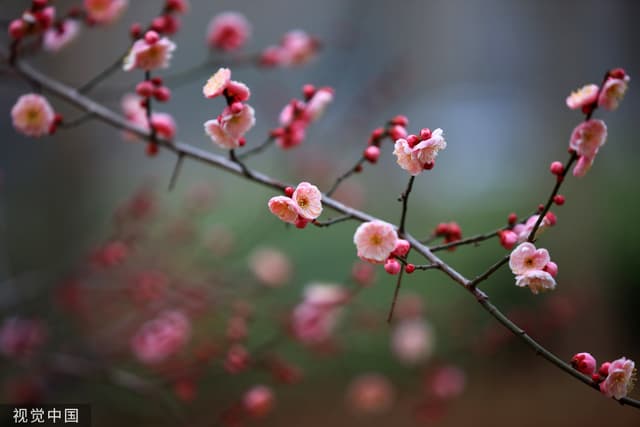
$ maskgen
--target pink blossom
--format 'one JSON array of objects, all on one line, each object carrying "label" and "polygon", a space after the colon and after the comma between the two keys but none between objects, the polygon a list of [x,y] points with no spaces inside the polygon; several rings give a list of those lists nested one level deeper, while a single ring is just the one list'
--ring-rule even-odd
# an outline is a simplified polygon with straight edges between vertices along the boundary
[{"label": "pink blossom", "polygon": [[228,96],[234,99],[234,101],[241,102],[247,101],[250,97],[250,90],[246,84],[236,81],[231,80],[226,87]]},{"label": "pink blossom", "polygon": [[[145,108],[141,107],[142,98],[136,95],[130,94],[126,94],[123,98],[121,104],[124,115],[129,121],[147,131],[149,130],[149,124]],[[158,136],[165,139],[170,140],[175,136],[177,128],[175,121],[170,114],[162,112],[153,112],[151,116],[151,122]],[[129,133],[125,133],[126,138],[132,140],[138,140],[137,136],[133,135]]]},{"label": "pink blossom", "polygon": [[191,331],[191,325],[189,320],[181,311],[173,310],[168,310],[161,313],[155,318],[143,324],[131,341],[131,346],[134,353],[141,362],[149,364],[156,364],[161,362],[180,351],[188,341]]},{"label": "pink blossom", "polygon": [[292,314],[291,323],[293,333],[301,342],[309,344],[316,344],[328,340],[331,336],[337,325],[342,311],[341,307],[347,296],[344,290],[337,285],[327,284],[313,284],[306,288],[303,301],[295,307]]},{"label": "pink blossom", "polygon": [[45,97],[35,94],[21,95],[11,110],[11,114],[14,128],[18,131],[28,136],[34,137],[38,137],[49,134],[51,127],[54,123],[55,119],[55,114],[53,109]]},{"label": "pink blossom", "polygon": [[299,66],[308,63],[317,53],[319,46],[318,41],[301,30],[293,30],[284,35],[279,45],[267,47],[263,52],[261,58],[262,64],[268,66]]},{"label": "pink blossom", "polygon": [[516,286],[521,287],[529,287],[529,288],[533,294],[537,294],[542,291],[552,290],[556,288],[556,283],[552,275],[545,271],[541,270],[531,270],[523,274],[516,276]]},{"label": "pink blossom", "polygon": [[600,383],[600,389],[602,393],[609,397],[620,399],[626,396],[631,392],[635,378],[635,363],[631,360],[623,357],[610,363],[606,379]]},{"label": "pink blossom", "polygon": [[627,74],[622,78],[608,78],[604,85],[602,90],[598,99],[598,105],[608,110],[612,111],[618,108],[620,102],[623,98],[628,88],[628,83],[631,79]]},{"label": "pink blossom", "polygon": [[90,20],[98,24],[109,24],[115,21],[122,13],[128,4],[128,0],[84,0],[84,8],[87,15]]},{"label": "pink blossom", "polygon": [[215,16],[210,22],[207,32],[207,42],[210,47],[219,49],[225,51],[232,51],[243,47],[251,34],[251,26],[245,16],[237,12],[224,12]]},{"label": "pink blossom", "polygon": [[580,372],[590,377],[596,372],[596,368],[597,364],[595,359],[590,353],[582,352],[584,353],[579,353],[573,356],[571,363],[574,368]]},{"label": "pink blossom", "polygon": [[330,88],[325,87],[318,89],[315,93],[307,103],[305,109],[306,115],[311,122],[318,120],[322,115],[326,109],[328,105],[332,102],[334,97],[334,91]]},{"label": "pink blossom", "polygon": [[297,205],[299,215],[308,220],[313,220],[320,216],[322,212],[322,202],[321,204],[322,195],[318,187],[307,182],[303,182],[298,185],[293,194],[292,198]]},{"label": "pink blossom", "polygon": [[391,225],[385,222],[375,220],[361,224],[357,229],[354,235],[354,242],[357,248],[357,255],[364,260],[373,263],[384,263],[391,253],[395,249],[398,237],[395,228]]},{"label": "pink blossom", "polygon": [[[514,226],[512,231],[517,235],[517,242],[520,243],[527,241],[529,236],[533,230],[538,219],[539,215],[531,215],[524,224],[517,224]],[[553,225],[546,215],[541,222],[536,232],[536,238],[548,227]]]},{"label": "pink blossom", "polygon": [[432,354],[434,347],[434,337],[432,329],[428,323],[421,319],[413,319],[409,320],[403,320],[395,326],[391,336],[391,348],[394,355],[402,362],[406,364],[416,364],[426,359]]},{"label": "pink blossom", "polygon": [[57,52],[65,47],[77,37],[79,33],[80,27],[79,23],[75,20],[71,19],[67,19],[55,26],[50,28],[44,33],[43,40],[43,49],[50,52]]},{"label": "pink blossom", "polygon": [[213,142],[226,149],[234,149],[240,147],[240,141],[244,136],[255,124],[255,113],[253,108],[247,104],[243,104],[241,109],[238,113],[233,113],[230,107],[226,107],[218,118],[204,123],[205,132],[210,136]]},{"label": "pink blossom", "polygon": [[545,249],[537,249],[532,243],[526,242],[520,244],[516,249],[512,251],[509,261],[509,265],[514,275],[521,275],[536,270],[543,270],[550,261],[550,257],[548,251]]},{"label": "pink blossom", "polygon": [[290,197],[282,196],[275,196],[270,199],[268,203],[269,210],[275,215],[279,217],[283,221],[288,223],[295,224],[299,214],[298,206]]},{"label": "pink blossom", "polygon": [[168,67],[172,54],[176,47],[175,43],[164,36],[158,40],[150,43],[144,38],[136,40],[123,62],[123,70],[130,71],[135,68],[147,71]]},{"label": "pink blossom", "polygon": [[445,149],[447,145],[444,139],[442,129],[438,128],[432,132],[431,137],[418,143],[413,149],[413,155],[420,163],[425,164],[435,162],[437,155],[439,151]]},{"label": "pink blossom", "polygon": [[573,131],[570,140],[570,148],[575,151],[577,155],[592,159],[596,156],[600,147],[606,142],[607,132],[607,128],[605,124],[602,120],[592,119],[578,125]]},{"label": "pink blossom", "polygon": [[370,373],[357,376],[348,386],[346,399],[350,409],[357,413],[368,414],[380,414],[388,411],[394,403],[395,397],[395,392],[392,384],[385,376],[375,373]]},{"label": "pink blossom", "polygon": [[256,278],[262,283],[270,287],[279,287],[288,282],[291,278],[293,268],[290,259],[282,252],[274,248],[260,248],[253,251],[249,258],[249,265],[250,269]]},{"label": "pink blossom", "polygon": [[592,166],[595,158],[589,158],[582,156],[577,159],[578,160],[572,172],[575,177],[581,177],[585,176]]},{"label": "pink blossom", "polygon": [[449,399],[457,397],[464,391],[466,381],[464,372],[456,366],[449,365],[439,368],[430,379],[429,383],[429,387],[432,393],[439,398],[444,399]]},{"label": "pink blossom", "polygon": [[400,167],[408,172],[412,175],[415,176],[421,173],[424,169],[423,165],[413,154],[413,149],[405,138],[401,138],[396,140],[393,153],[397,158],[397,162]]},{"label": "pink blossom", "polygon": [[251,417],[256,418],[261,418],[268,414],[273,409],[275,400],[273,391],[269,387],[262,385],[256,385],[249,390],[244,394],[243,401],[244,408]]},{"label": "pink blossom", "polygon": [[514,247],[518,240],[518,235],[514,231],[510,230],[503,230],[497,233],[501,244],[505,249],[509,250]]},{"label": "pink blossom", "polygon": [[227,87],[230,81],[231,73],[230,69],[226,68],[219,68],[218,71],[211,76],[203,88],[203,93],[206,98],[214,98],[221,95]]},{"label": "pink blossom", "polygon": [[588,84],[577,90],[572,92],[566,99],[566,103],[569,108],[573,110],[587,106],[591,105],[597,100],[599,87],[594,84]]},{"label": "pink blossom", "polygon": [[[438,128],[428,135],[428,138],[422,140],[416,144],[412,144],[408,139],[402,138],[396,140],[393,153],[397,158],[397,162],[403,169],[408,171],[411,175],[415,176],[421,173],[424,169],[428,169],[433,166],[439,151],[446,148],[447,144],[443,137],[443,130]],[[412,134],[410,137],[416,138]]]},{"label": "pink blossom", "polygon": [[41,321],[32,319],[28,319],[17,317],[5,319],[0,329],[0,353],[8,357],[15,358],[23,358],[31,356],[41,347],[45,340],[45,328]]}]

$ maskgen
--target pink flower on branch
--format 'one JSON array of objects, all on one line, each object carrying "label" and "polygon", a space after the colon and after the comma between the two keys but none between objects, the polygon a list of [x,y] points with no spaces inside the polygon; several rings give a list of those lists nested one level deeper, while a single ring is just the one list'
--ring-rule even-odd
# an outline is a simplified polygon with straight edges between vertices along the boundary
[{"label": "pink flower on branch", "polygon": [[306,222],[314,220],[320,216],[322,212],[322,194],[318,187],[307,182],[302,182],[290,193],[290,196],[277,196],[270,199],[268,203],[269,208],[272,213],[280,218],[282,221],[298,225],[306,225]]},{"label": "pink flower on branch", "polygon": [[574,168],[573,175],[579,177],[584,176],[591,166],[601,146],[606,142],[607,132],[607,128],[605,124],[602,120],[592,119],[579,124],[573,131],[570,140],[570,149],[574,151],[578,156],[578,162]]},{"label": "pink flower on branch", "polygon": [[249,131],[255,124],[255,113],[253,108],[247,104],[241,104],[240,111],[236,112],[230,107],[226,107],[218,118],[205,122],[204,125],[205,132],[210,136],[212,141],[222,148],[229,149],[234,149],[243,145],[245,133]]},{"label": "pink flower on branch", "polygon": [[396,247],[398,238],[395,228],[390,224],[378,220],[363,223],[358,227],[354,235],[354,240],[357,250],[357,254],[362,260],[379,264],[384,263]]},{"label": "pink flower on branch", "polygon": [[222,50],[227,52],[239,49],[244,46],[251,34],[251,25],[243,14],[236,12],[224,12],[213,17],[207,30],[207,43],[209,47]]},{"label": "pink flower on branch", "polygon": [[626,73],[622,72],[624,77],[619,78],[609,77],[606,81],[598,98],[598,105],[608,110],[612,111],[618,108],[620,102],[623,98],[628,88],[628,82],[630,81],[630,77]]},{"label": "pink flower on branch", "polygon": [[431,132],[427,129],[422,132],[420,136],[410,135],[406,138],[401,138],[396,140],[393,154],[397,157],[397,162],[400,167],[414,176],[420,174],[423,170],[433,168],[437,156],[439,151],[445,149],[447,145],[444,139],[442,129],[439,128]]},{"label": "pink flower on branch", "polygon": [[537,249],[532,243],[526,242],[519,245],[510,255],[509,266],[514,274],[517,275],[525,274],[532,271],[544,269],[545,265],[550,262],[550,257],[548,251],[545,249]]},{"label": "pink flower on branch", "polygon": [[532,270],[520,275],[516,276],[516,286],[521,287],[529,287],[529,288],[533,294],[555,289],[556,283],[552,275],[546,271],[542,270]]},{"label": "pink flower on branch", "polygon": [[119,18],[128,5],[128,0],[84,0],[83,5],[88,18],[92,23],[101,24],[110,24]]},{"label": "pink flower on branch", "polygon": [[176,47],[175,43],[165,37],[160,38],[158,34],[154,31],[148,31],[144,38],[135,41],[128,54],[125,58],[123,64],[124,71],[130,71],[137,68],[145,71],[149,71],[168,67],[172,54]]},{"label": "pink flower on branch", "polygon": [[293,30],[284,35],[279,45],[270,46],[265,49],[261,56],[261,64],[265,66],[279,66],[283,67],[300,66],[305,64],[315,57],[320,47],[318,40],[310,36],[305,32],[301,30]]},{"label": "pink flower on branch", "polygon": [[44,50],[55,53],[66,47],[70,43],[77,38],[80,30],[80,24],[75,20],[71,19],[67,19],[49,29],[44,33],[43,42],[43,46]]},{"label": "pink flower on branch", "polygon": [[566,99],[566,103],[569,108],[573,110],[581,108],[590,106],[597,100],[598,96],[599,87],[594,84],[588,84],[577,90],[572,92]]},{"label": "pink flower on branch", "polygon": [[34,94],[28,94],[20,97],[11,110],[11,114],[14,128],[22,134],[33,137],[38,137],[49,134],[55,121],[55,113],[47,99],[40,95]]},{"label": "pink flower on branch", "polygon": [[631,360],[623,357],[610,363],[608,369],[608,374],[604,381],[600,383],[600,391],[608,397],[612,397],[616,399],[620,399],[628,395],[633,388],[635,377],[635,363]]}]

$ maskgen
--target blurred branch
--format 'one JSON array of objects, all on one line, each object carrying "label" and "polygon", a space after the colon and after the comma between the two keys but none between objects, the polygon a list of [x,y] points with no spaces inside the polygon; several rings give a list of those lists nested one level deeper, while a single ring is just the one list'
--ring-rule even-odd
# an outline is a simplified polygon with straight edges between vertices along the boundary
[{"label": "blurred branch", "polygon": [[[492,316],[539,355],[558,368],[594,389],[598,389],[597,384],[590,378],[580,373],[532,338],[491,303],[488,296],[476,286],[478,279],[471,281],[438,257],[426,246],[408,233],[404,233],[404,238],[409,241],[413,249],[429,261],[436,268],[440,270],[472,295],[481,306]],[[123,117],[88,98],[72,88],[47,76],[24,62],[16,60],[13,65],[24,78],[40,85],[49,92],[82,110],[92,114],[98,119],[120,130],[125,130],[146,140],[152,140],[152,133],[129,122]],[[251,170],[237,161],[179,142],[174,143],[162,138],[156,138],[159,147],[165,148],[179,156],[183,156],[223,170],[269,188],[283,191],[288,185],[260,172]],[[323,204],[360,222],[378,220],[375,216],[350,207],[324,194]],[[640,408],[640,401],[627,397],[617,400],[621,404]],[[8,56],[4,50],[0,50],[0,56]],[[499,263],[505,263],[502,259]]]}]

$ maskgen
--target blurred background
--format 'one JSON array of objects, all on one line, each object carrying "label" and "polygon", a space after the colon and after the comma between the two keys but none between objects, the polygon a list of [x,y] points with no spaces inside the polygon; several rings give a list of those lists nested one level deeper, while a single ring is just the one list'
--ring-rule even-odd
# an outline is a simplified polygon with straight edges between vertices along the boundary
[{"label": "blurred background", "polygon": [[[467,294],[434,270],[405,277],[395,323],[385,323],[396,280],[377,267],[376,279],[363,285],[351,276],[357,256],[351,239],[357,224],[348,221],[328,228],[286,229],[265,207],[275,192],[188,160],[173,191],[166,190],[175,159],[168,151],[149,159],[142,144],[124,140],[120,132],[96,121],[40,139],[23,138],[11,127],[10,110],[18,97],[32,89],[15,75],[0,74],[0,280],[0,310],[4,325],[25,318],[40,343],[35,354],[0,358],[3,401],[90,402],[95,425],[236,425],[240,423],[271,425],[491,425],[638,425],[638,413],[603,397],[543,361],[502,329]],[[399,113],[409,117],[409,132],[442,127],[448,144],[434,170],[417,177],[406,227],[414,235],[427,237],[439,222],[457,221],[466,237],[503,226],[510,211],[525,216],[546,199],[555,181],[547,169],[553,160],[566,161],[569,134],[583,116],[565,107],[565,96],[585,83],[599,83],[606,69],[623,66],[631,76],[630,90],[617,112],[596,111],[609,127],[608,140],[585,178],[569,178],[562,189],[567,204],[554,208],[559,223],[540,239],[560,268],[556,292],[535,296],[513,285],[513,276],[505,267],[483,286],[494,302],[563,359],[587,350],[603,361],[625,356],[639,361],[640,297],[634,267],[639,231],[632,220],[640,215],[637,175],[640,100],[637,91],[640,2],[632,1],[416,1],[193,1],[174,39],[178,47],[165,76],[193,68],[211,55],[251,88],[257,123],[247,136],[247,146],[257,145],[277,123],[279,112],[308,83],[335,88],[335,99],[301,146],[285,152],[275,146],[249,161],[250,166],[288,182],[312,181],[325,190],[360,157],[371,131]],[[56,55],[39,53],[28,60],[37,68],[70,85],[81,85],[113,62],[129,45],[128,27],[135,22],[149,22],[162,7],[163,1],[132,2],[119,20],[109,27],[83,28],[81,37]],[[229,9],[246,15],[253,33],[242,52],[255,53],[278,41],[285,32],[299,27],[321,40],[323,48],[311,62],[300,67],[267,69],[240,65],[208,48],[204,38],[210,18]],[[397,223],[401,205],[395,201],[408,182],[386,142],[379,162],[346,181],[336,197],[379,217]],[[342,312],[330,339],[309,345],[292,338],[287,326],[290,314],[312,283],[332,283],[356,294]],[[174,88],[172,100],[158,108],[172,114],[178,124],[177,139],[216,152],[201,125],[219,114],[223,101],[203,99],[201,86],[217,67],[211,66]],[[142,363],[132,352],[130,342],[149,321],[175,308],[186,314],[191,332],[183,349],[160,364]],[[478,274],[506,253],[496,240],[443,253],[443,258],[468,277]],[[143,73],[118,71],[91,92],[94,98],[120,112],[121,97],[133,89]],[[273,411],[256,421],[242,413],[243,396],[254,384],[266,384],[276,396]],[[0,1],[2,20],[17,18],[27,1]],[[404,332],[412,339],[415,354],[407,356],[396,344]],[[50,96],[55,109],[72,118],[80,113]],[[263,277],[260,266],[273,274],[274,265],[282,267],[276,279]],[[55,1],[61,11],[76,2]],[[253,362],[244,367],[246,350]]]}]

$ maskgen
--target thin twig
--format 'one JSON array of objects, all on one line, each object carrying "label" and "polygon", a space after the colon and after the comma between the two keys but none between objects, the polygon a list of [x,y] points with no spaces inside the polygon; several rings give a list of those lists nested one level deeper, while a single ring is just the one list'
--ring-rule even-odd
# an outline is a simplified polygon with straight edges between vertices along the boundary
[{"label": "thin twig", "polygon": [[355,173],[360,172],[363,163],[367,160],[362,156],[356,163],[355,165],[342,175],[336,179],[335,183],[332,186],[327,192],[327,196],[332,196],[338,188],[341,183]]},{"label": "thin twig", "polygon": [[483,273],[474,278],[469,285],[470,287],[474,288],[481,282],[488,279],[491,275],[497,271],[504,265],[508,262],[510,258],[510,253],[495,263],[488,269]]},{"label": "thin twig", "polygon": [[398,235],[403,236],[405,232],[405,225],[408,203],[409,196],[412,190],[413,184],[416,176],[412,175],[409,180],[407,186],[405,190],[402,194],[400,200],[402,203],[402,210],[400,222],[398,229]]},{"label": "thin twig", "polygon": [[59,126],[60,128],[65,129],[69,129],[77,127],[95,118],[93,114],[91,113],[86,113],[73,120],[69,121],[63,121]]},{"label": "thin twig", "polygon": [[394,293],[392,301],[388,315],[387,320],[388,323],[391,323],[393,316],[394,311],[399,293],[400,288],[402,283],[403,273],[404,275],[404,269],[401,269],[398,275],[398,276]]},{"label": "thin twig", "polygon": [[184,154],[180,153],[177,158],[171,177],[168,188],[168,191],[172,191],[175,187],[179,173],[180,173],[184,158]]},{"label": "thin twig", "polygon": [[79,87],[77,90],[80,93],[85,94],[89,92],[100,83],[105,80],[122,67],[122,63],[128,52],[126,52],[120,56],[114,62],[91,79]]},{"label": "thin twig", "polygon": [[254,155],[258,154],[270,146],[275,141],[275,137],[270,136],[258,145],[247,150],[242,153],[237,155],[237,158],[244,160]]},{"label": "thin twig", "polygon": [[315,220],[311,223],[318,227],[327,227],[337,223],[343,222],[348,220],[355,219],[349,214],[334,218],[331,218],[325,221],[320,221]]}]

